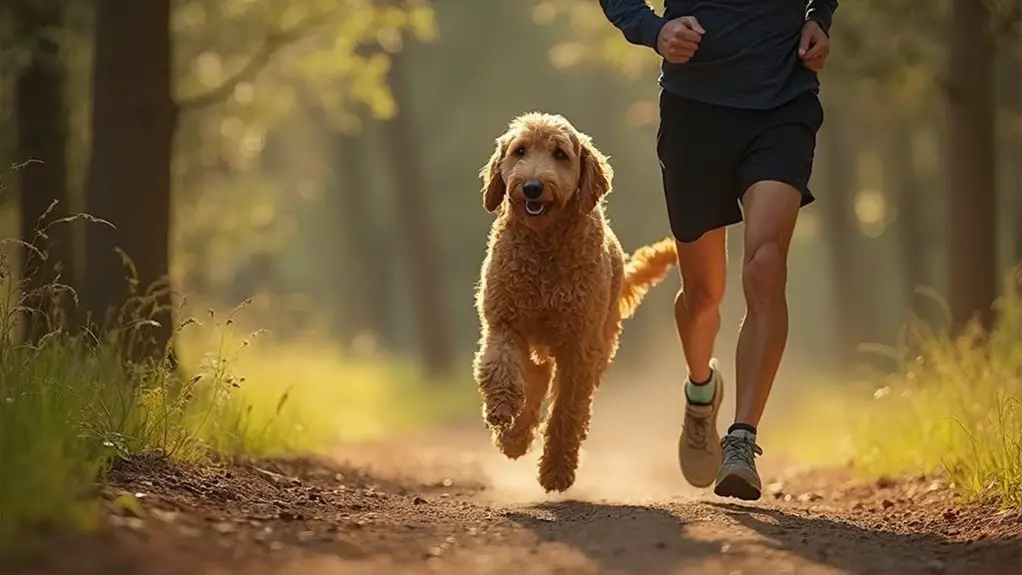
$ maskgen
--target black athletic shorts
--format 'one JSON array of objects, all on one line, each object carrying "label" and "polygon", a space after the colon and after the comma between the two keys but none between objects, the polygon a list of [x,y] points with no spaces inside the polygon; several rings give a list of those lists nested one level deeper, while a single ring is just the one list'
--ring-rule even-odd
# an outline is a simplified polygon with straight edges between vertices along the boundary
[{"label": "black athletic shorts", "polygon": [[741,198],[754,183],[768,180],[784,182],[794,187],[802,194],[802,207],[815,200],[808,186],[813,164],[816,136],[823,122],[823,109],[816,93],[807,92],[776,108],[764,110],[730,108],[691,100],[662,90],[660,96],[660,125],[656,139],[671,230],[677,241],[693,242],[708,231],[742,221]]}]

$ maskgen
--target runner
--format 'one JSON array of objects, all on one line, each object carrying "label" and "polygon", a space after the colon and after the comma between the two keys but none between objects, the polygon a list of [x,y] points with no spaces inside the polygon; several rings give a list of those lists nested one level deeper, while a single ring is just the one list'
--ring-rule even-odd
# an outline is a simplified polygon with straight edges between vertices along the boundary
[{"label": "runner", "polygon": [[[641,0],[599,0],[605,14],[629,42],[656,50],[663,60],[660,82],[660,122],[657,146],[670,225],[677,244],[683,287],[675,302],[675,319],[689,371],[685,385],[686,414],[678,452],[684,477],[695,487],[715,486],[715,494],[754,501],[760,497],[762,488],[754,457],[763,453],[756,441],[757,428],[784,351],[788,330],[788,311],[785,292],[788,249],[800,208],[815,200],[808,186],[813,163],[816,135],[824,120],[817,75],[829,53],[829,29],[838,0],[668,0],[662,17]],[[734,421],[721,441],[715,423],[725,388],[712,351],[720,326],[719,307],[724,294],[726,269],[726,227],[745,220],[742,283],[748,309],[740,329],[736,355],[736,411]]]}]

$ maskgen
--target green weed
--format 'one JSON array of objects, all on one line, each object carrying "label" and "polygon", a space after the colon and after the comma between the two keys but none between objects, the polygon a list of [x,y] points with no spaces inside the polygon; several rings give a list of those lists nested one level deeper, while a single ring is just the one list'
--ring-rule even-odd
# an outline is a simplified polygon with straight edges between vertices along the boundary
[{"label": "green weed", "polygon": [[[1022,307],[1017,276],[1008,282],[998,303],[996,325],[987,333],[974,324],[955,337],[916,320],[907,323],[896,348],[864,347],[890,361],[893,368],[883,373],[876,372],[854,384],[808,394],[804,412],[813,414],[794,426],[800,439],[788,442],[815,462],[832,463],[849,460],[860,472],[873,476],[930,473],[944,473],[963,497],[1022,508]],[[827,430],[807,440],[806,429]]]},{"label": "green weed", "polygon": [[[172,369],[168,351],[163,358],[138,362],[126,361],[125,345],[142,338],[152,323],[152,291],[134,293],[103,338],[87,330],[70,330],[57,304],[59,297],[74,297],[74,291],[58,279],[32,292],[6,258],[9,247],[26,247],[17,240],[0,240],[0,555],[24,547],[26,536],[41,526],[92,528],[100,517],[94,489],[114,460],[144,453],[181,460],[214,462],[228,457],[323,451],[341,439],[366,439],[393,430],[424,424],[475,406],[472,386],[426,386],[409,364],[382,360],[354,360],[323,341],[264,346],[250,358],[244,353],[262,332],[240,338],[233,333],[240,307],[222,317],[210,310],[206,324],[190,317],[180,322],[174,337],[180,363]],[[46,315],[50,331],[32,343],[19,338],[19,324],[27,312]],[[36,246],[28,246],[29,257],[44,255]],[[250,381],[239,374],[247,370],[256,375]]]}]

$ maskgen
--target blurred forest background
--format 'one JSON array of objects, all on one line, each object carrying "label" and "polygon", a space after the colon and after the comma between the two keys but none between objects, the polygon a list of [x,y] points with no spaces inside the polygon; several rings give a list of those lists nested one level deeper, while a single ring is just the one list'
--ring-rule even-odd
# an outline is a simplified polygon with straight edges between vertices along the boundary
[{"label": "blurred forest background", "polygon": [[[31,264],[36,283],[48,282],[59,273],[82,297],[68,315],[80,322],[121,304],[129,293],[115,245],[132,259],[141,287],[168,277],[175,294],[186,294],[194,309],[227,309],[253,296],[248,322],[269,329],[273,340],[319,337],[352,354],[414,359],[430,376],[464,375],[478,334],[472,298],[491,217],[480,207],[478,172],[496,137],[514,115],[532,110],[563,113],[610,155],[618,178],[608,211],[628,251],[668,232],[655,149],[658,58],[651,50],[627,45],[593,0],[260,0],[91,0],[7,0],[0,9],[0,164],[13,167],[0,200],[0,235],[34,241],[39,219],[57,201],[47,221],[84,211],[117,227],[79,222],[51,227],[45,241],[51,257]],[[911,309],[934,322],[945,321],[940,304],[915,292],[921,285],[947,297],[956,323],[979,313],[984,319],[1022,249],[1022,50],[1019,31],[1021,2],[857,0],[842,2],[834,20],[832,55],[822,78],[826,113],[812,185],[821,200],[803,212],[792,251],[789,293],[794,311],[789,355],[825,371],[856,361],[855,345],[867,341],[892,343]],[[635,361],[647,346],[675,345],[669,308],[676,284],[656,290],[626,331],[619,362]],[[174,331],[168,308],[157,311],[157,343],[165,343]],[[741,313],[740,289],[729,291],[727,315],[735,326]],[[8,254],[26,264],[24,249]]]}]

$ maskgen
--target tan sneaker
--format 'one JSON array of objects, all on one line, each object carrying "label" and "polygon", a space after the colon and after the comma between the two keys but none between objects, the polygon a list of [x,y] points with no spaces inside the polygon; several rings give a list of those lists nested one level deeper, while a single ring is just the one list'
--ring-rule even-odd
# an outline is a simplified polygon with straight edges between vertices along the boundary
[{"label": "tan sneaker", "polygon": [[691,403],[687,393],[688,382],[685,383],[686,393],[686,411],[683,429],[679,442],[679,460],[683,476],[692,485],[699,488],[704,488],[712,485],[720,470],[722,458],[721,439],[717,430],[717,417],[724,393],[724,384],[715,360],[711,360],[712,382],[705,385],[715,385],[714,397],[710,404]]},{"label": "tan sneaker", "polygon": [[763,454],[762,450],[756,443],[756,435],[744,430],[736,430],[725,436],[721,443],[723,451],[723,461],[714,491],[716,495],[724,497],[732,497],[749,501],[758,500],[761,496],[762,489],[761,480],[755,464],[755,457]]}]

